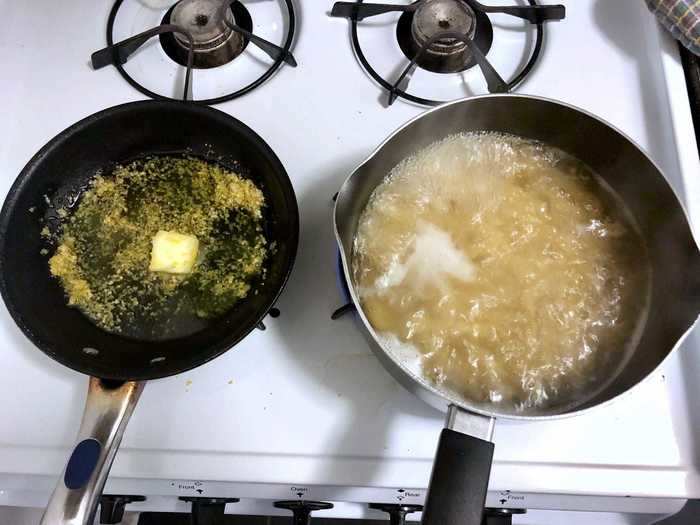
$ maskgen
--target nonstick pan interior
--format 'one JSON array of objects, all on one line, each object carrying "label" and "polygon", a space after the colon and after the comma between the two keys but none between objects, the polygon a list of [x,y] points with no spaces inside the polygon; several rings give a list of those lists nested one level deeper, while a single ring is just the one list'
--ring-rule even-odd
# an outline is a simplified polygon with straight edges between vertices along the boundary
[{"label": "nonstick pan interior", "polygon": [[[65,130],[46,145],[25,167],[11,189],[0,215],[0,290],[11,315],[22,330],[41,350],[68,367],[101,378],[123,380],[149,379],[175,374],[197,366],[217,356],[235,344],[257,325],[274,303],[290,273],[298,242],[298,209],[291,183],[278,158],[262,139],[244,124],[215,109],[182,102],[146,101],[117,106],[93,115]],[[251,179],[263,190],[266,200],[266,238],[277,246],[268,260],[266,277],[249,296],[236,304],[227,314],[212,322],[203,330],[182,338],[151,342],[124,338],[101,330],[76,309],[68,307],[62,286],[48,273],[48,256],[40,253],[46,245],[39,232],[55,212],[47,202],[69,207],[86,183],[100,171],[107,173],[117,163],[147,155],[185,153],[216,161]]]}]

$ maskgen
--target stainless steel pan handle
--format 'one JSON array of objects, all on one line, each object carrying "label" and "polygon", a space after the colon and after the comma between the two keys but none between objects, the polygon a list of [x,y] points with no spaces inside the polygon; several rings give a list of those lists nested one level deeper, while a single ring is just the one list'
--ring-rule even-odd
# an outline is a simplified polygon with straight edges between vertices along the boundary
[{"label": "stainless steel pan handle", "polygon": [[144,387],[145,382],[125,382],[113,383],[90,377],[87,400],[76,444],[58,483],[50,499],[41,521],[41,525],[85,525],[93,521],[97,505],[108,474],[127,424]]},{"label": "stainless steel pan handle", "polygon": [[445,427],[441,434],[434,463],[422,518],[422,525],[481,525],[493,457],[494,445],[491,441],[495,422],[494,418],[465,411],[454,405],[449,406]]}]

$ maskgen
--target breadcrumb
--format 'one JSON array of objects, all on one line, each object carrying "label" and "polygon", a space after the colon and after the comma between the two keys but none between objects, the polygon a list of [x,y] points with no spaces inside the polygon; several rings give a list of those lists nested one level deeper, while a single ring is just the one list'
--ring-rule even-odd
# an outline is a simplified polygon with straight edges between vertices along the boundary
[{"label": "breadcrumb", "polygon": [[[62,282],[69,304],[77,307],[99,326],[108,331],[133,334],[142,326],[149,325],[150,337],[162,337],[166,331],[178,331],[172,320],[191,316],[208,319],[221,315],[249,293],[253,279],[264,275],[264,265],[268,251],[262,227],[264,195],[254,183],[216,164],[192,157],[157,156],[115,167],[110,176],[96,175],[71,216],[62,208],[57,213],[65,219],[57,250],[49,262],[50,272]],[[200,241],[200,253],[192,273],[188,275],[169,275],[148,272],[152,238],[158,230],[176,231],[196,236]],[[42,238],[50,235],[48,228],[41,230]]]}]

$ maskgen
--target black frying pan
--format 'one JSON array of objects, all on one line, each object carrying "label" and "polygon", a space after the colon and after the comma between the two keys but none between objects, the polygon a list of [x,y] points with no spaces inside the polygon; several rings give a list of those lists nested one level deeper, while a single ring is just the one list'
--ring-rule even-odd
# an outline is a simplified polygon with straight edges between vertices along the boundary
[{"label": "black frying pan", "polygon": [[[230,116],[209,107],[174,101],[144,101],[115,106],[86,118],[57,135],[30,160],[12,186],[0,213],[0,292],[13,319],[31,341],[53,359],[77,371],[93,376],[77,445],[45,513],[42,524],[88,523],[92,516],[125,427],[145,381],[180,373],[213,359],[237,343],[259,324],[277,299],[291,271],[297,247],[299,222],[296,198],[288,175],[274,152],[254,131]],[[52,203],[68,203],[100,169],[107,173],[115,164],[147,155],[187,153],[218,162],[253,180],[265,195],[266,238],[278,246],[268,259],[266,279],[254,285],[256,290],[202,330],[186,337],[162,341],[142,341],[123,337],[101,330],[78,310],[68,307],[62,286],[49,274],[47,258],[39,252],[47,246],[39,233],[55,212],[46,204],[45,194]]]}]

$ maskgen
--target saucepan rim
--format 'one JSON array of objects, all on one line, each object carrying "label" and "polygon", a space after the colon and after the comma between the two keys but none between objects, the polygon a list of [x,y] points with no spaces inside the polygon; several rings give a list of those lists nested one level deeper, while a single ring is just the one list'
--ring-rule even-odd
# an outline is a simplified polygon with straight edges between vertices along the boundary
[{"label": "saucepan rim", "polygon": [[339,207],[350,181],[399,134],[416,122],[435,112],[445,111],[449,107],[484,99],[512,98],[537,101],[557,105],[580,113],[610,128],[635,147],[664,178],[682,211],[694,242],[698,246],[698,239],[691,225],[687,211],[678,193],[660,167],[640,145],[617,127],[598,116],[582,108],[557,100],[541,96],[505,93],[507,94],[489,94],[462,98],[430,109],[409,120],[397,128],[370,153],[348,176],[343,183],[338,193],[333,212],[333,223],[336,240],[340,254],[341,264],[352,302],[356,305],[356,311],[363,326],[375,344],[370,345],[375,352],[379,351],[395,365],[407,380],[415,382],[428,392],[445,400],[445,410],[449,404],[455,405],[463,410],[492,418],[526,421],[558,420],[587,413],[606,406],[628,395],[652,377],[678,349],[698,323],[699,316],[678,339],[666,356],[644,377],[619,394],[590,406],[559,413],[536,415],[522,415],[486,409],[473,405],[457,394],[437,387],[420,375],[415,374],[404,361],[385,348],[361,307],[351,276],[350,263],[351,254],[346,254],[338,225]]}]

